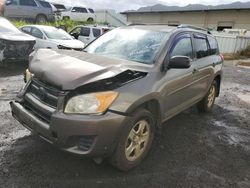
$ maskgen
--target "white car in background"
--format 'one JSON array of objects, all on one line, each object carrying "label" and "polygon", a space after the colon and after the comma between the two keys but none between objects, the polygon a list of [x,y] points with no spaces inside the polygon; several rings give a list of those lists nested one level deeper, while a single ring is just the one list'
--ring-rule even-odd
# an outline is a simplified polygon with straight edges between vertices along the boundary
[{"label": "white car in background", "polygon": [[80,41],[75,39],[66,32],[64,30],[54,27],[50,26],[38,25],[27,25],[20,28],[21,31],[32,36],[36,38],[35,50],[36,49],[42,48],[55,49],[62,49],[75,50],[82,51],[84,47],[84,43]]},{"label": "white car in background", "polygon": [[105,26],[85,25],[79,25],[75,27],[70,31],[69,30],[69,34],[76,39],[80,40],[81,41],[86,45],[94,40],[103,34],[113,29],[113,27]]},{"label": "white car in background", "polygon": [[92,22],[96,20],[96,15],[94,14],[94,10],[90,8],[80,7],[72,7],[66,10],[61,12],[61,15],[62,19],[67,19],[65,20],[69,19],[75,21],[85,21]]}]

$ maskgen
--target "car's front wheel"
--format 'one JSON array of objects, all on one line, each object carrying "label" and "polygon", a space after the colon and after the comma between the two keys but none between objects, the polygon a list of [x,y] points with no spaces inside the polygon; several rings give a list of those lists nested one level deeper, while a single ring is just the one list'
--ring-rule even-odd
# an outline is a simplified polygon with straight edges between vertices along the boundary
[{"label": "car's front wheel", "polygon": [[46,23],[47,21],[47,17],[44,15],[38,15],[36,19],[36,23]]},{"label": "car's front wheel", "polygon": [[134,113],[132,120],[126,125],[122,133],[120,140],[116,149],[113,155],[111,156],[110,161],[112,165],[120,170],[125,171],[129,170],[137,166],[145,157],[149,151],[154,137],[155,129],[155,120],[151,112],[145,109],[141,109]]},{"label": "car's front wheel", "polygon": [[214,80],[208,92],[204,98],[197,104],[198,110],[201,112],[211,112],[217,95],[218,90],[217,86],[217,82]]}]

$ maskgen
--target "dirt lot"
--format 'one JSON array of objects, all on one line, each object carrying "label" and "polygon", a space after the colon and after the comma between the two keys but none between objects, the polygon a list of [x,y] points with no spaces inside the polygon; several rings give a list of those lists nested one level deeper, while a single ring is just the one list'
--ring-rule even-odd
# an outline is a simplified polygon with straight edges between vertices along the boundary
[{"label": "dirt lot", "polygon": [[159,134],[148,157],[139,167],[125,174],[114,169],[105,162],[100,165],[96,165],[92,160],[73,155],[59,150],[46,142],[32,135],[16,121],[11,117],[9,103],[23,84],[22,75],[23,67],[14,66],[8,71],[0,67],[0,187],[116,187],[226,187],[250,187],[250,68],[238,67],[230,65],[226,65],[224,69],[224,75],[221,94],[216,103],[213,113],[209,114],[202,114],[198,113],[195,107],[191,108],[165,123],[161,134]]}]

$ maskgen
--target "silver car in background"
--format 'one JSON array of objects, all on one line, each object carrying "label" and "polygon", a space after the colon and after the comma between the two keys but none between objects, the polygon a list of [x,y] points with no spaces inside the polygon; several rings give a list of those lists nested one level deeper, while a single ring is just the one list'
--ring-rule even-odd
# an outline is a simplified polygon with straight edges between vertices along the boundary
[{"label": "silver car in background", "polygon": [[49,2],[38,0],[7,0],[6,3],[5,7],[4,16],[11,19],[21,19],[30,20],[34,21],[38,23],[50,22],[55,20],[54,13],[51,5]]}]

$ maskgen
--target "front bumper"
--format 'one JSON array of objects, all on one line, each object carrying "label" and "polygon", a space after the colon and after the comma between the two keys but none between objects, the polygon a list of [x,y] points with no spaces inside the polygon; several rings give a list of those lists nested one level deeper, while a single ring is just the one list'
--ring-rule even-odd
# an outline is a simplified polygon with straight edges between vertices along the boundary
[{"label": "front bumper", "polygon": [[55,145],[62,149],[72,153],[84,155],[92,157],[104,157],[110,155],[114,150],[116,146],[121,133],[122,128],[125,123],[129,118],[129,117],[124,116],[109,112],[108,111],[105,115],[99,116],[67,115],[62,112],[54,112],[52,116],[49,124],[43,121],[37,117],[24,107],[21,103],[12,101],[14,102],[10,102],[13,117],[31,131],[36,133],[42,138],[50,143]]}]

